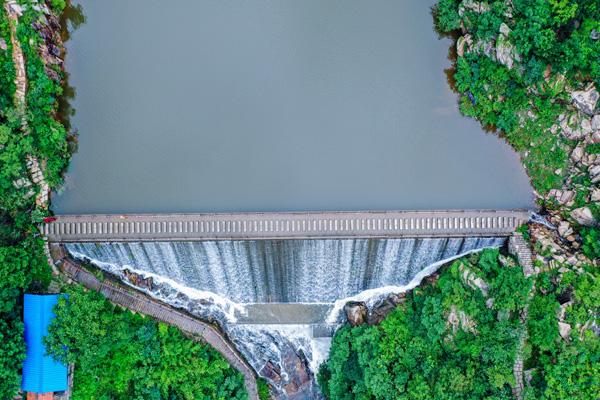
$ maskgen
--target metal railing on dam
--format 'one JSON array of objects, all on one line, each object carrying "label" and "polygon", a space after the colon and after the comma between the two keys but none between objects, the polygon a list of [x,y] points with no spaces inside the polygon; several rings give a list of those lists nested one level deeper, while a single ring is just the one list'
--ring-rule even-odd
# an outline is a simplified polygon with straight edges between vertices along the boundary
[{"label": "metal railing on dam", "polygon": [[283,212],[259,213],[201,214],[60,215],[50,222],[41,225],[41,230],[50,242],[111,242],[241,240],[313,239],[393,238],[414,237],[463,237],[508,236],[520,225],[529,219],[530,212],[526,210],[467,210],[463,211],[375,211],[353,212]]}]

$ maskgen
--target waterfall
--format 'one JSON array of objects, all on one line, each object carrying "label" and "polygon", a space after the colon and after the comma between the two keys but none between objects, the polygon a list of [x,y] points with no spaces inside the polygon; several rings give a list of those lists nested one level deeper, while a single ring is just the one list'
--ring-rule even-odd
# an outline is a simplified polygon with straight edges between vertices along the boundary
[{"label": "waterfall", "polygon": [[137,285],[127,280],[126,270],[153,280],[152,286],[138,288],[159,299],[205,319],[218,323],[257,372],[268,380],[283,398],[319,398],[314,376],[319,363],[326,357],[332,331],[342,322],[340,311],[347,299],[361,300],[373,305],[385,295],[409,290],[447,261],[483,248],[502,246],[504,238],[420,238],[412,239],[297,240],[257,241],[102,243],[72,243],[65,246],[73,257],[91,262],[98,267],[114,274],[130,285]]}]

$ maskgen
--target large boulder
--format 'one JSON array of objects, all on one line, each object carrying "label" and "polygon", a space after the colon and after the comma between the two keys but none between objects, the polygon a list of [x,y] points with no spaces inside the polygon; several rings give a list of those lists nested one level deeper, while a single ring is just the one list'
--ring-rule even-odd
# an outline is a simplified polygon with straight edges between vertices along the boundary
[{"label": "large boulder", "polygon": [[585,226],[593,226],[597,224],[597,223],[589,207],[581,207],[575,209],[571,211],[570,216],[579,224]]},{"label": "large boulder", "polygon": [[351,326],[358,326],[364,324],[367,320],[368,312],[368,308],[364,302],[358,302],[352,301],[345,304],[344,309],[346,316],[348,321]]},{"label": "large boulder", "polygon": [[598,92],[592,83],[586,90],[580,91],[575,91],[571,93],[571,97],[573,102],[578,109],[584,113],[591,116],[593,115],[596,107],[596,105],[600,96]]}]

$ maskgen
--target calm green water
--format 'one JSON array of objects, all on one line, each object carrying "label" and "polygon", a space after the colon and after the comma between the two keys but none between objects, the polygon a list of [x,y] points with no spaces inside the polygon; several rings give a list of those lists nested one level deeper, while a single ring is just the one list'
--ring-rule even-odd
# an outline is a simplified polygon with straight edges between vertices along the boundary
[{"label": "calm green water", "polygon": [[431,0],[171,0],[104,0],[75,2],[83,5],[86,22],[73,32],[67,44],[67,67],[76,95],[70,104],[77,111],[70,121],[79,132],[79,149],[72,161],[64,191],[53,198],[54,210],[59,213],[118,212],[148,212],[492,208],[531,207],[532,192],[516,154],[497,137],[483,132],[476,122],[460,115],[444,74],[450,40],[438,38],[432,27]]}]

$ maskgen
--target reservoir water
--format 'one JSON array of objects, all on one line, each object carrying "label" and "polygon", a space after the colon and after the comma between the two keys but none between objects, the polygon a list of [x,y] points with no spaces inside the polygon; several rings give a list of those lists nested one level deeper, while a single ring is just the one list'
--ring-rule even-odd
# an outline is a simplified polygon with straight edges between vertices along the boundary
[{"label": "reservoir water", "polygon": [[483,132],[475,121],[461,116],[457,108],[457,95],[449,88],[444,70],[452,65],[447,57],[451,39],[439,38],[432,28],[431,0],[301,0],[176,0],[167,3],[155,0],[79,1],[86,19],[66,43],[69,83],[74,89],[72,125],[79,133],[79,145],[68,172],[64,189],[53,198],[53,209],[59,213],[186,212],[502,208],[532,207],[531,189],[517,155],[500,138]]}]

